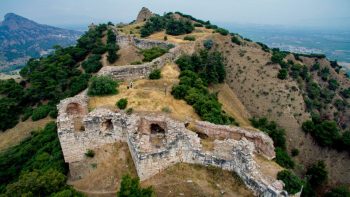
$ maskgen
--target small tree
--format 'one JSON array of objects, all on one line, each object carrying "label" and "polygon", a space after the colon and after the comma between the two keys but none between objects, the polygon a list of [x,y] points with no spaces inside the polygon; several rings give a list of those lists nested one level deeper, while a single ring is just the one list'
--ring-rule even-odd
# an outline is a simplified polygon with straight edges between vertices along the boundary
[{"label": "small tree", "polygon": [[125,109],[127,106],[128,102],[126,98],[123,98],[119,100],[116,104],[119,109]]},{"label": "small tree", "polygon": [[115,88],[118,86],[118,83],[110,78],[111,77],[104,76],[100,76],[98,77],[93,77],[90,86],[89,85],[88,95],[93,96],[101,96],[106,95],[117,94],[118,92],[119,91]]},{"label": "small tree", "polygon": [[278,180],[282,180],[284,183],[285,184],[284,189],[290,194],[295,194],[301,190],[303,183],[303,181],[298,177],[290,171],[288,170],[285,170],[278,172],[277,177]]},{"label": "small tree", "polygon": [[158,69],[156,69],[152,71],[149,75],[149,79],[154,80],[162,78],[161,77],[161,71]]},{"label": "small tree", "polygon": [[120,189],[117,194],[117,197],[150,197],[155,196],[154,192],[152,188],[153,187],[141,188],[139,179],[137,178],[132,178],[128,175],[126,175],[122,177],[122,179]]},{"label": "small tree", "polygon": [[288,74],[288,71],[285,69],[280,69],[278,74],[277,77],[282,80],[286,79]]},{"label": "small tree", "polygon": [[312,187],[315,188],[316,188],[322,185],[322,184],[326,182],[328,175],[328,174],[326,170],[326,166],[324,162],[322,161],[318,161],[318,162],[307,169],[306,175],[309,176],[309,181]]}]

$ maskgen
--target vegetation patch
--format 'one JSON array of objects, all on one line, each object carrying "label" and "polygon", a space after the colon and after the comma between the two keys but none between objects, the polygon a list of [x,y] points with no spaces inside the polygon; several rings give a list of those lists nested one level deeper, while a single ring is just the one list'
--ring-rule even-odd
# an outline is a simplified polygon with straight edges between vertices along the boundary
[{"label": "vegetation patch", "polygon": [[189,20],[185,19],[176,19],[173,17],[173,13],[168,13],[162,16],[156,15],[150,18],[140,30],[141,34],[141,37],[146,37],[154,33],[154,32],[158,32],[163,30],[165,29],[166,30],[166,34],[173,35],[179,35],[191,33],[194,29],[193,25]]},{"label": "vegetation patch", "polygon": [[184,40],[193,41],[197,40],[196,39],[195,36],[192,36],[188,35],[184,37]]},{"label": "vegetation patch", "polygon": [[66,196],[63,194],[72,194],[72,196],[84,196],[77,192],[66,184],[68,168],[64,162],[63,156],[57,134],[55,122],[51,122],[41,131],[37,132],[33,132],[32,136],[22,142],[18,145],[11,148],[0,154],[0,168],[5,170],[0,170],[0,193],[6,196]]},{"label": "vegetation patch", "polygon": [[228,116],[222,111],[222,107],[215,94],[210,94],[207,88],[208,84],[215,84],[223,82],[226,74],[222,56],[219,52],[210,52],[207,50],[203,50],[196,54],[191,55],[193,56],[184,55],[179,58],[176,62],[179,66],[181,70],[180,76],[180,81],[179,85],[174,86],[171,93],[177,99],[183,99],[190,105],[192,105],[196,112],[203,120],[218,124],[237,124],[233,118]]},{"label": "vegetation patch", "polygon": [[160,69],[156,69],[152,71],[149,75],[149,79],[154,80],[160,79],[161,77],[161,70]]},{"label": "vegetation patch", "polygon": [[123,98],[119,100],[118,101],[116,104],[119,109],[125,109],[127,107],[128,101],[126,98]]},{"label": "vegetation patch", "polygon": [[168,52],[168,50],[163,48],[157,47],[152,47],[154,48],[147,49],[143,49],[141,52],[144,57],[143,60],[145,62],[151,62],[152,60],[157,58]]},{"label": "vegetation patch", "polygon": [[97,54],[94,54],[90,56],[87,60],[82,63],[82,67],[83,67],[86,73],[95,73],[101,69],[102,68],[102,64],[100,60],[101,60],[102,56]]},{"label": "vegetation patch", "polygon": [[94,77],[92,78],[90,86],[89,85],[88,95],[93,96],[102,96],[116,94],[118,93],[117,86],[118,88],[118,83],[109,77],[105,76],[97,76],[99,77]]}]

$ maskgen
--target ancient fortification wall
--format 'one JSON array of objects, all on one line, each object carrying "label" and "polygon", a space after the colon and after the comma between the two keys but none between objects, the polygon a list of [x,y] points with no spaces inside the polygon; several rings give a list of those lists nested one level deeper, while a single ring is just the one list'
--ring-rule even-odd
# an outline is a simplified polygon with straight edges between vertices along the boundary
[{"label": "ancient fortification wall", "polygon": [[[253,160],[254,154],[260,154],[270,158],[274,156],[272,140],[263,133],[256,131],[252,132],[247,130],[216,125],[201,121],[197,121],[195,124],[198,131],[194,132],[187,129],[184,123],[172,119],[163,115],[149,115],[145,116],[136,114],[128,115],[122,112],[114,112],[110,110],[102,108],[96,109],[89,113],[87,109],[87,100],[86,91],[74,97],[62,100],[58,107],[59,111],[59,115],[57,119],[58,125],[58,134],[62,148],[65,161],[71,163],[83,160],[87,150],[96,148],[105,144],[114,143],[118,141],[127,142],[131,154],[139,177],[144,180],[149,178],[170,166],[180,162],[214,166],[237,173],[245,183],[256,195],[271,196],[277,196],[286,195],[282,189],[284,184],[272,177],[264,177],[259,170],[259,165]],[[201,139],[196,132],[202,132],[209,136],[225,136],[224,140],[215,139],[214,143],[214,149],[211,151],[207,151],[202,148]],[[268,180],[276,180],[272,182]]]},{"label": "ancient fortification wall", "polygon": [[166,64],[172,62],[178,58],[181,54],[192,51],[183,51],[189,47],[185,47],[175,46],[169,42],[152,40],[142,39],[136,38],[135,36],[125,35],[118,35],[116,40],[117,44],[121,47],[128,45],[133,45],[141,49],[148,49],[154,47],[169,48],[170,46],[174,47],[169,50],[169,52],[160,57],[157,58],[150,62],[145,63],[138,65],[113,66],[106,66],[101,69],[98,73],[98,75],[110,76],[114,79],[119,80],[127,80],[125,79],[132,80],[139,79],[147,77],[154,69],[158,69],[162,68]]},{"label": "ancient fortification wall", "polygon": [[[88,101],[87,90],[78,95],[61,101],[58,106],[59,116],[57,117],[58,133],[65,161],[69,164],[83,160],[87,150],[97,148],[103,145],[122,141],[127,143],[140,179],[144,180],[149,178],[170,166],[180,162],[204,165],[210,165],[235,172],[255,194],[268,197],[289,196],[283,189],[283,183],[272,177],[266,177],[260,171],[259,165],[254,160],[255,154],[260,154],[268,159],[275,158],[273,142],[266,134],[258,131],[252,131],[236,127],[222,126],[200,121],[194,121],[192,131],[186,128],[187,124],[172,119],[163,115],[140,115],[136,114],[128,115],[122,112],[115,112],[101,107],[89,112],[87,105]],[[170,49],[168,53],[148,63],[137,65],[115,66],[104,67],[99,71],[98,75],[109,75],[118,80],[129,79],[136,79],[146,77],[154,69],[163,67],[167,62],[172,62],[183,53],[191,53],[194,48],[183,46]],[[168,42],[153,41],[118,35],[117,39],[118,45],[132,44],[140,48],[150,48],[155,46],[168,47]],[[202,148],[200,135],[205,135],[215,139],[213,149],[209,151]]]}]

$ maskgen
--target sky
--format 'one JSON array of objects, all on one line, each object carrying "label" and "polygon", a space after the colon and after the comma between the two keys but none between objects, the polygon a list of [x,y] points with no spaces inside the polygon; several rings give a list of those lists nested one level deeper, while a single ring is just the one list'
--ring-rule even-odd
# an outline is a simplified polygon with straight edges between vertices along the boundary
[{"label": "sky", "polygon": [[0,0],[0,19],[7,13],[12,12],[33,20],[40,23],[62,27],[69,27],[86,25],[92,22],[98,23],[111,21],[115,23],[120,22],[130,22],[135,19],[138,12],[143,6],[147,7],[155,13],[162,14],[165,12],[178,11],[188,14],[200,19],[209,20],[213,23],[218,24],[238,24],[271,25],[281,25],[289,27],[318,27],[331,29],[334,28],[342,28],[350,31],[350,0],[127,0],[123,1],[119,0]]}]

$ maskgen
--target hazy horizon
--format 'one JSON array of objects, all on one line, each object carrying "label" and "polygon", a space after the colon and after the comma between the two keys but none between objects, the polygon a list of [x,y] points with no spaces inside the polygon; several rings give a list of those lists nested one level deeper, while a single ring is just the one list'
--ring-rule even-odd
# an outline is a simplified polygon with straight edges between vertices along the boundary
[{"label": "hazy horizon", "polygon": [[277,0],[220,0],[216,1],[204,0],[196,0],[188,1],[182,0],[174,1],[154,0],[150,1],[144,0],[131,0],[127,2],[123,1],[107,0],[100,1],[88,0],[77,0],[73,1],[65,0],[56,1],[42,0],[2,0],[0,3],[0,13],[1,19],[7,13],[12,12],[40,23],[62,27],[83,27],[92,22],[98,23],[111,21],[115,23],[122,22],[130,22],[135,19],[138,12],[142,7],[147,7],[155,13],[162,14],[165,12],[170,12],[179,11],[204,20],[209,20],[213,23],[228,24],[241,24],[281,26],[296,28],[311,28],[334,29],[350,30],[350,1],[346,0],[287,0],[283,1]]}]

